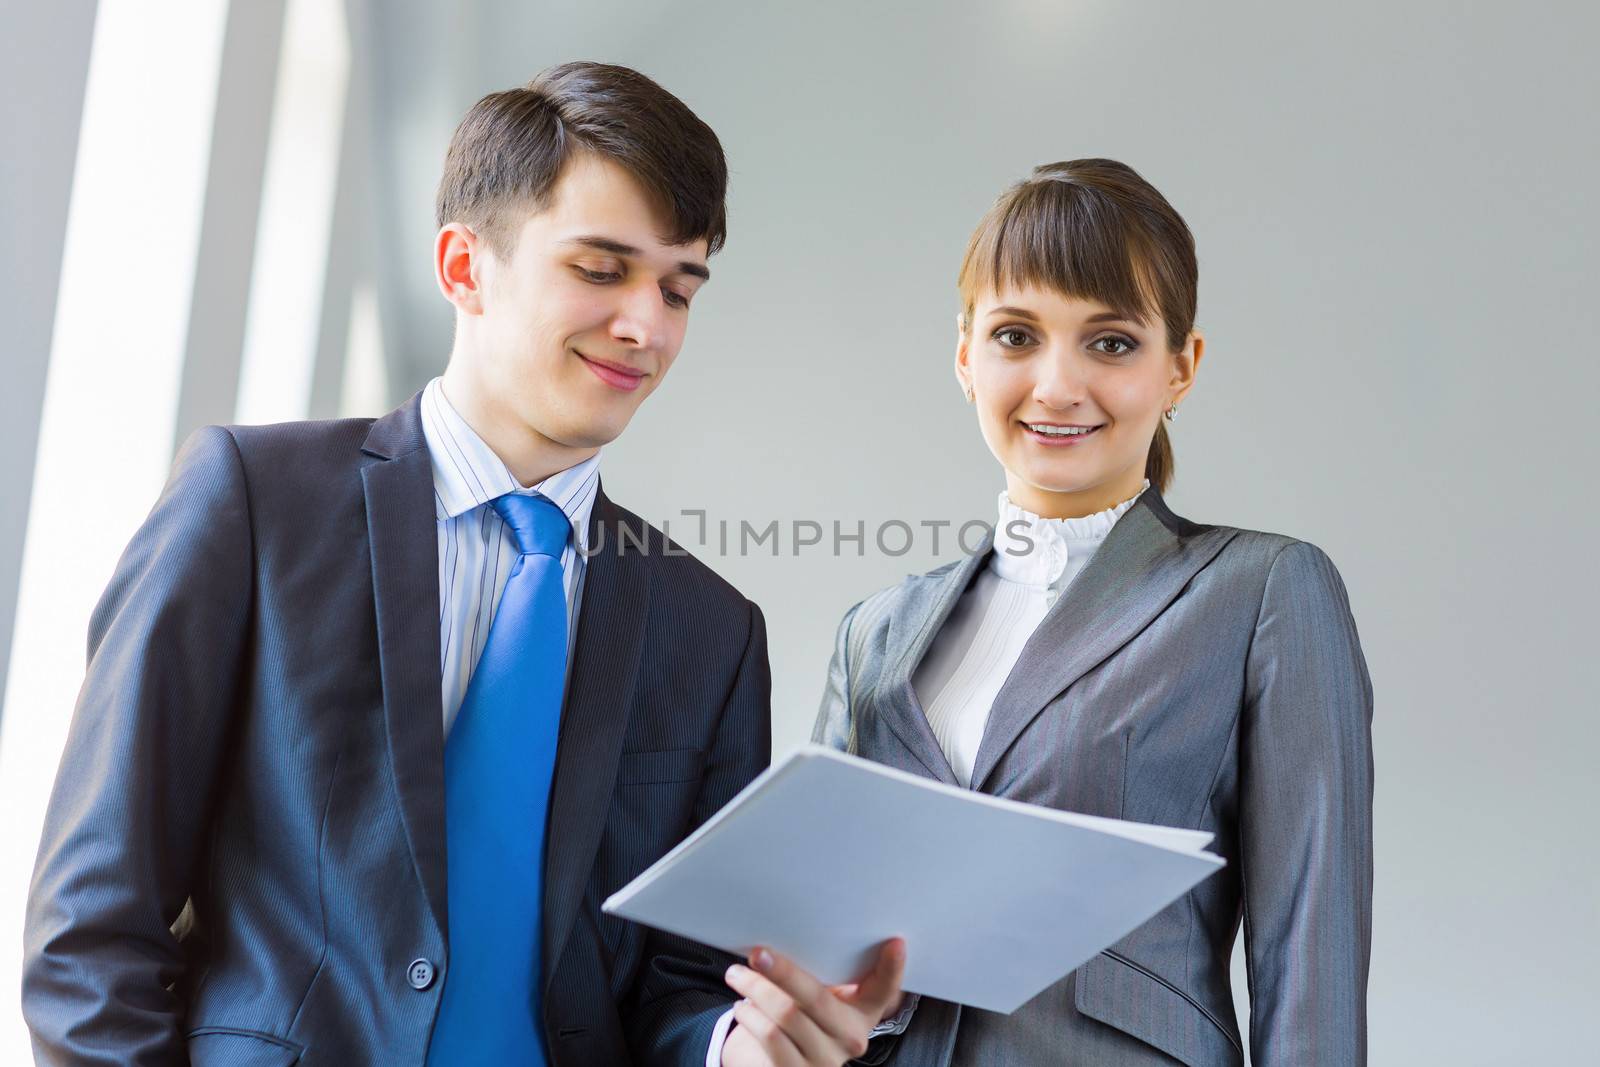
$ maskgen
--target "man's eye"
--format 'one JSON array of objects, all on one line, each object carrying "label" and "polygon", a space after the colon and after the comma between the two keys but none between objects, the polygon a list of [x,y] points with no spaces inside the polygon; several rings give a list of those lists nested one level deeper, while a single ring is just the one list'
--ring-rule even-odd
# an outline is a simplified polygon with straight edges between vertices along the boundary
[{"label": "man's eye", "polygon": [[[1127,338],[1113,335],[1108,335],[1097,340],[1091,345],[1106,354],[1115,355],[1122,355],[1130,353],[1138,347],[1136,343]],[[1119,346],[1113,350],[1101,346],[1106,345]]]},{"label": "man's eye", "polygon": [[1015,348],[1024,347],[1032,342],[1031,335],[1019,328],[1013,327],[1002,327],[994,332],[992,337],[1004,347]]},{"label": "man's eye", "polygon": [[663,298],[668,305],[675,308],[687,308],[689,304],[689,299],[679,292],[666,288],[662,289]]},{"label": "man's eye", "polygon": [[579,265],[574,265],[574,270],[581,276],[587,280],[599,284],[606,283],[618,280],[622,276],[618,273],[612,272],[590,270]]}]

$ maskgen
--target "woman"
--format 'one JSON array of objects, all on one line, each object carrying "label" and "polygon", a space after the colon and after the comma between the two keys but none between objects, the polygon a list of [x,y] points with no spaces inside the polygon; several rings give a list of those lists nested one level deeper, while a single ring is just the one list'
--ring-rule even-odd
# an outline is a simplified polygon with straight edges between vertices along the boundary
[{"label": "woman", "polygon": [[1250,1048],[1255,1065],[1364,1063],[1371,890],[1372,688],[1340,574],[1320,548],[1289,536],[1193,522],[1174,514],[1162,498],[1175,469],[1166,426],[1192,387],[1205,342],[1194,324],[1198,272],[1191,233],[1165,198],[1125,164],[1088,158],[1043,166],[1002,195],[972,236],[961,270],[956,376],[1005,475],[996,529],[976,554],[876,594],[849,610],[841,623],[814,739],[905,770],[1017,800],[1103,816],[1212,831],[1226,867],[1010,1016],[909,996],[891,1035],[875,1038],[866,1060],[911,1065],[1236,1065],[1244,1059],[1229,982],[1231,949],[1243,918],[1251,995]]}]

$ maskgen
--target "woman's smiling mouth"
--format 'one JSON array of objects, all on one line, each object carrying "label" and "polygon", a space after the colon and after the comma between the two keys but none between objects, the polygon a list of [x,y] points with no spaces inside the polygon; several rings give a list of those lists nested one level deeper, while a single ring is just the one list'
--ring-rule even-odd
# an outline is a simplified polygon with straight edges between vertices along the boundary
[{"label": "woman's smiling mouth", "polygon": [[1105,424],[1084,425],[1078,424],[1059,424],[1039,422],[1023,422],[1023,426],[1027,437],[1036,442],[1049,447],[1067,447],[1082,444]]}]

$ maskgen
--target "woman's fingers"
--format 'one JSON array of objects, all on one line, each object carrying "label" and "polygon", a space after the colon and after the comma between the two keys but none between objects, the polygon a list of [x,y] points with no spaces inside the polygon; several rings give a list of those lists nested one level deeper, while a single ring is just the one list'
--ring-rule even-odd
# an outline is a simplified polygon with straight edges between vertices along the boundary
[{"label": "woman's fingers", "polygon": [[894,938],[882,943],[872,970],[856,981],[828,988],[785,956],[760,947],[750,957],[753,968],[735,964],[726,973],[727,984],[747,999],[735,1007],[735,1018],[749,1030],[749,1036],[779,1065],[789,1056],[802,1065],[836,1065],[866,1052],[869,1031],[900,1000],[905,961],[904,939]]},{"label": "woman's fingers", "polygon": [[[746,1061],[764,1067],[808,1067],[806,1060],[780,1027],[750,1000],[741,1000],[733,1006],[736,1025],[723,1049],[724,1067],[743,1067]],[[746,1044],[753,1044],[762,1056],[752,1062],[740,1054]]]},{"label": "woman's fingers", "polygon": [[832,1036],[849,1059],[865,1052],[866,1035],[878,1021],[854,999],[843,999],[786,956],[764,948],[758,948],[751,961],[763,968],[764,975],[795,998],[822,1029]]},{"label": "woman's fingers", "polygon": [[905,970],[906,948],[903,938],[892,938],[882,943],[873,970],[858,981],[856,992],[848,998],[849,1002],[870,1016],[869,1025],[874,1025],[888,1013],[890,1007],[898,1003],[901,997],[901,983]]},{"label": "woman's fingers", "polygon": [[844,1000],[785,956],[760,947],[749,958],[759,970],[735,965],[728,970],[727,983],[752,1001],[782,1029],[806,1057],[808,1063],[835,1065],[865,1053],[868,1033],[877,1020],[861,1008]]},{"label": "woman's fingers", "polygon": [[832,1038],[822,1030],[808,1012],[807,1006],[800,1004],[793,995],[761,975],[741,965],[731,965],[726,975],[727,984],[738,992],[783,1034],[808,1064],[838,1062],[838,1050]]},{"label": "woman's fingers", "polygon": [[737,1025],[737,1003],[734,1008],[735,1022],[727,1035],[721,1051],[720,1067],[764,1067],[771,1062],[772,1058],[762,1047],[748,1028]]}]

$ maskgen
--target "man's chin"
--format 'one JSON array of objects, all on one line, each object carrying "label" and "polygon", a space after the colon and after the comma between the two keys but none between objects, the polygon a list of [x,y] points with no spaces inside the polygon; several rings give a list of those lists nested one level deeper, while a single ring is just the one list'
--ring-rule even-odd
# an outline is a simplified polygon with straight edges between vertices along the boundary
[{"label": "man's chin", "polygon": [[655,382],[649,380],[634,394],[622,394],[588,375],[585,370],[580,377],[563,381],[543,397],[538,414],[542,417],[535,425],[546,438],[562,446],[577,449],[596,449],[610,444],[623,434],[639,409]]},{"label": "man's chin", "polygon": [[595,418],[573,422],[560,428],[557,433],[546,435],[562,446],[575,449],[598,449],[610,444],[619,437],[626,428],[629,419]]}]

